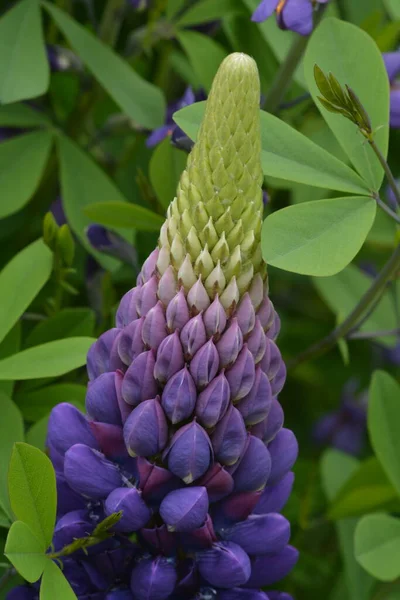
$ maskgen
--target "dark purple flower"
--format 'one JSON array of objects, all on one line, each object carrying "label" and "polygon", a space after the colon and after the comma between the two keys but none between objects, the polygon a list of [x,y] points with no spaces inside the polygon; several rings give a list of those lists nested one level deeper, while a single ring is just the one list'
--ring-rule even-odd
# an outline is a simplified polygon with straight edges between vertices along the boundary
[{"label": "dark purple flower", "polygon": [[58,551],[65,546],[73,542],[75,538],[87,537],[94,529],[95,525],[90,519],[88,510],[81,510],[83,509],[70,512],[66,514],[58,520],[54,532],[53,542],[55,551]]},{"label": "dark purple flower", "polygon": [[229,528],[223,529],[219,532],[222,538],[227,541],[234,542],[240,545],[247,554],[252,555],[274,554],[281,551],[288,544],[290,537],[290,524],[283,516],[277,513],[272,513],[261,515],[251,515],[244,521],[235,524]]},{"label": "dark purple flower", "polygon": [[94,249],[119,259],[128,264],[136,266],[137,264],[137,254],[133,246],[126,241],[126,240],[116,233],[100,225],[94,224],[88,227],[86,231],[87,238]]},{"label": "dark purple flower", "polygon": [[124,425],[124,437],[126,446],[131,456],[138,456],[145,457],[157,454],[165,448],[168,440],[168,427],[165,415],[158,398],[147,400],[139,404],[131,413]]},{"label": "dark purple flower", "polygon": [[75,444],[66,453],[65,457],[64,472],[66,480],[72,489],[86,497],[94,499],[101,499],[105,498],[117,487],[121,487],[122,483],[122,477],[116,466],[105,458],[103,454],[83,444]]},{"label": "dark purple flower", "polygon": [[131,590],[135,600],[166,600],[174,590],[177,580],[177,574],[173,559],[158,557],[154,559],[150,558],[141,560],[133,569],[131,579]]},{"label": "dark purple flower", "polygon": [[207,515],[209,504],[206,487],[190,487],[177,490],[171,492],[165,497],[160,506],[160,515],[170,531],[185,532],[189,532],[199,528],[203,525]]},{"label": "dark purple flower", "polygon": [[297,550],[291,546],[287,546],[280,552],[275,554],[258,556],[253,558],[251,562],[251,574],[244,586],[248,588],[258,588],[271,585],[284,578],[293,568],[297,562],[299,554]]},{"label": "dark purple flower", "polygon": [[118,523],[114,526],[115,530],[121,532],[134,532],[144,527],[151,516],[151,512],[143,500],[139,491],[135,488],[115,488],[108,496],[105,502],[104,507],[106,515],[110,515],[117,512],[122,511],[122,516]]},{"label": "dark purple flower", "polygon": [[168,469],[175,475],[183,480],[187,484],[191,483],[203,475],[209,468],[212,456],[212,449],[210,440],[205,430],[194,420],[177,431],[173,437],[165,453],[164,457],[168,462]]},{"label": "dark purple flower", "polygon": [[84,444],[96,449],[100,449],[95,437],[91,429],[90,424],[86,416],[81,413],[75,406],[65,403],[60,403],[52,410],[49,421],[48,429],[47,444],[63,455],[72,446],[76,444]]},{"label": "dark purple flower", "polygon": [[251,571],[250,559],[243,549],[235,543],[231,542],[220,542],[215,544],[212,548],[199,553],[197,557],[197,563],[200,574],[209,584],[224,588],[233,588],[244,584],[249,578]]},{"label": "dark purple flower", "polygon": [[252,20],[256,22],[260,22],[264,21],[276,11],[278,25],[282,29],[289,29],[303,35],[309,35],[313,29],[313,19],[314,5],[327,3],[330,0],[262,0],[252,15]]},{"label": "dark purple flower", "polygon": [[390,98],[390,126],[394,128],[400,128],[400,82],[396,80],[400,74],[400,51],[394,52],[384,53],[383,56],[391,87]]}]

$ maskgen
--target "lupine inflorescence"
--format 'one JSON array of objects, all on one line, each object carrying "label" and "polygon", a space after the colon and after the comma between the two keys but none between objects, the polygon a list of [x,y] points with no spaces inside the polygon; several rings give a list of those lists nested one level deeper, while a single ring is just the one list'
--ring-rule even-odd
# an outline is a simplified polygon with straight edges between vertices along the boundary
[{"label": "lupine inflorescence", "polygon": [[319,4],[325,4],[330,0],[261,0],[252,16],[252,20],[256,22],[260,22],[264,21],[276,12],[277,23],[280,28],[285,30],[288,29],[296,32],[302,35],[310,35],[313,29],[313,15],[315,7]]},{"label": "lupine inflorescence", "polygon": [[[122,510],[113,538],[89,549],[88,555],[79,552],[63,560],[65,573],[80,600],[190,600],[288,600],[288,594],[260,589],[275,584],[294,567],[298,552],[289,545],[290,523],[280,513],[290,494],[293,482],[292,467],[297,455],[297,443],[292,431],[283,428],[283,412],[277,397],[285,382],[285,367],[275,341],[281,324],[268,295],[267,276],[260,249],[263,177],[260,164],[259,83],[255,62],[244,54],[233,54],[224,61],[214,81],[201,130],[160,233],[159,244],[145,262],[134,287],[122,299],[116,315],[116,327],[101,335],[89,351],[87,363],[89,378],[86,401],[87,417],[70,404],[60,404],[51,413],[47,443],[57,474],[59,502],[54,544],[56,550],[91,531],[102,518]],[[37,598],[34,588],[21,588],[19,598]]]}]

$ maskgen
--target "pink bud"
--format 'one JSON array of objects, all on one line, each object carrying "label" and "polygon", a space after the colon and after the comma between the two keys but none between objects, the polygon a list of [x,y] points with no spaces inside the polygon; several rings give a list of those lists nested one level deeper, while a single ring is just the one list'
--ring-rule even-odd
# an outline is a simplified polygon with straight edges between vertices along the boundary
[{"label": "pink bud", "polygon": [[236,403],[238,401],[249,393],[253,385],[255,377],[255,368],[253,356],[245,344],[240,352],[236,361],[226,372],[226,377],[230,387],[232,402]]},{"label": "pink bud", "polygon": [[172,376],[184,366],[184,359],[182,347],[179,337],[178,331],[176,331],[165,338],[160,345],[157,352],[157,357],[154,369],[154,376],[159,382],[163,384],[169,380]]},{"label": "pink bud", "polygon": [[159,253],[159,249],[157,247],[148,257],[143,264],[140,274],[142,279],[142,283],[147,282],[153,275],[155,273],[157,261]]},{"label": "pink bud", "polygon": [[251,390],[238,404],[237,406],[245,421],[246,425],[254,425],[260,422],[267,416],[271,406],[272,400],[272,392],[270,383],[267,377],[260,367],[256,367],[255,380]]},{"label": "pink bud", "polygon": [[252,331],[246,340],[248,348],[252,354],[254,358],[256,364],[261,360],[264,355],[267,343],[267,339],[261,324],[257,317],[255,325]]},{"label": "pink bud", "polygon": [[118,352],[122,361],[125,365],[129,366],[136,357],[144,351],[144,346],[142,338],[142,332],[144,317],[142,317],[133,321],[123,329],[121,334],[118,339]]},{"label": "pink bud", "polygon": [[157,349],[162,341],[167,335],[165,314],[163,305],[161,301],[158,301],[154,307],[150,309],[145,318],[142,330],[142,338],[147,348]]},{"label": "pink bud", "polygon": [[201,423],[208,428],[215,426],[221,419],[224,415],[229,405],[230,393],[229,385],[223,371],[218,376],[213,379],[210,383],[199,395],[196,404],[196,415]]},{"label": "pink bud", "polygon": [[136,306],[137,312],[139,316],[146,316],[150,309],[156,305],[158,301],[157,293],[158,289],[158,279],[156,275],[154,275],[138,290],[140,290],[137,296]]},{"label": "pink bud", "polygon": [[122,396],[127,403],[135,406],[141,402],[148,399],[153,398],[157,395],[157,383],[153,375],[155,363],[155,354],[154,350],[149,350],[139,355],[132,363],[125,374],[122,384]]},{"label": "pink bud", "polygon": [[170,332],[177,330],[181,331],[190,318],[189,310],[183,288],[181,288],[178,293],[176,293],[168,305],[166,310],[167,326]]},{"label": "pink bud", "polygon": [[238,356],[243,344],[243,336],[238,324],[237,318],[233,318],[229,326],[222,335],[216,346],[220,359],[220,367],[226,367],[234,363]]},{"label": "pink bud", "polygon": [[207,341],[206,332],[203,321],[202,315],[200,312],[198,315],[189,320],[183,328],[180,336],[186,360],[190,360],[194,355]]},{"label": "pink bud", "polygon": [[220,301],[217,294],[211,305],[208,307],[203,316],[204,326],[205,324],[206,332],[208,337],[212,337],[219,338],[221,333],[224,331],[226,324],[227,319],[225,310]]},{"label": "pink bud", "polygon": [[175,275],[174,268],[170,265],[166,270],[162,276],[159,281],[158,290],[158,296],[165,306],[168,306],[171,301],[174,297],[176,293],[177,288],[177,284]]},{"label": "pink bud", "polygon": [[190,364],[190,371],[196,385],[199,389],[203,389],[215,376],[219,367],[219,359],[218,352],[211,338],[207,343],[202,346],[195,355]]},{"label": "pink bud", "polygon": [[256,315],[260,321],[264,331],[267,331],[270,327],[273,321],[274,315],[273,317],[274,310],[273,305],[268,296],[265,296],[260,306],[257,311]]},{"label": "pink bud", "polygon": [[242,298],[235,314],[240,328],[245,337],[253,328],[255,324],[255,313],[252,301],[247,291]]},{"label": "pink bud", "polygon": [[116,315],[116,321],[117,327],[121,328],[127,326],[130,322],[134,320],[138,317],[137,310],[137,301],[139,296],[141,292],[141,286],[137,286],[126,293],[122,298],[118,309]]},{"label": "pink bud", "polygon": [[187,298],[187,302],[192,313],[196,314],[207,309],[210,304],[210,299],[206,290],[200,278],[199,278],[189,291]]}]

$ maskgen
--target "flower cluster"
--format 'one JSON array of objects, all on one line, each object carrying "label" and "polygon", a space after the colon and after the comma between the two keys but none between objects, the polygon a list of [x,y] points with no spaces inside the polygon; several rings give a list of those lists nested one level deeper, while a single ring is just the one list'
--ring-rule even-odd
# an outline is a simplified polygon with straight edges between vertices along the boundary
[{"label": "flower cluster", "polygon": [[252,15],[252,20],[256,22],[261,22],[269,18],[275,11],[278,25],[282,29],[288,29],[296,32],[302,35],[310,35],[313,29],[313,17],[314,9],[317,4],[325,4],[330,0],[262,0]]},{"label": "flower cluster", "polygon": [[58,518],[54,540],[56,550],[93,529],[100,519],[122,510],[113,538],[91,548],[87,556],[77,553],[63,561],[65,573],[80,600],[291,600],[287,594],[260,590],[284,578],[297,561],[297,551],[289,544],[290,524],[280,513],[290,494],[294,477],[291,469],[299,452],[294,434],[283,426],[283,412],[277,397],[285,381],[286,369],[275,341],[280,329],[279,318],[268,296],[267,278],[260,251],[263,177],[260,164],[259,83],[255,62],[246,55],[233,54],[225,60],[215,78],[200,133],[161,231],[159,245],[144,263],[135,287],[122,298],[116,316],[116,327],[102,334],[89,351],[87,365],[90,380],[86,398],[87,417],[70,404],[60,404],[52,410],[47,441],[57,476],[59,497]]}]

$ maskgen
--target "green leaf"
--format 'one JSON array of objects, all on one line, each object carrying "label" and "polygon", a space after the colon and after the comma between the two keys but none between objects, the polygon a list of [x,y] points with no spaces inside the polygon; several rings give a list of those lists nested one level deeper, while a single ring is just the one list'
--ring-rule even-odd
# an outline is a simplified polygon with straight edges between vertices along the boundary
[{"label": "green leaf", "polygon": [[0,342],[2,341],[34,299],[51,275],[53,260],[52,253],[41,239],[34,242],[15,255],[0,273],[0,289],[7,292],[0,295]]},{"label": "green leaf", "polygon": [[59,339],[63,339],[71,337],[92,336],[94,332],[95,320],[95,314],[90,308],[67,308],[42,321],[30,332],[25,342],[25,347],[30,347]]},{"label": "green leaf", "polygon": [[361,519],[357,527],[355,534],[355,553],[357,561],[362,565],[365,570],[376,578],[383,581],[392,581],[400,576],[400,564],[399,560],[400,552],[400,519],[395,518],[384,514],[367,515]]},{"label": "green leaf", "polygon": [[8,535],[4,553],[16,569],[28,582],[32,583],[38,580],[43,572],[47,560],[45,554],[45,547],[42,540],[38,538],[29,526],[25,522],[17,521],[12,524]]},{"label": "green leaf", "polygon": [[53,561],[47,560],[45,566],[40,589],[40,600],[53,600],[57,597],[57,600],[78,600],[70,585],[60,569]]},{"label": "green leaf", "polygon": [[11,525],[11,521],[10,519],[2,509],[0,507],[0,528],[2,528],[9,529]]},{"label": "green leaf", "polygon": [[350,477],[334,498],[330,506],[328,513],[328,517],[335,520],[355,516],[359,516],[375,510],[386,508],[389,503],[393,503],[399,500],[397,493],[388,479],[380,463],[375,457],[371,457],[360,464],[358,468]]},{"label": "green leaf", "polygon": [[[372,587],[374,582],[372,578],[359,567],[354,555],[354,534],[357,523],[357,519],[344,519],[336,523],[336,527],[338,535],[341,553],[343,558],[344,566],[344,575],[349,598],[360,600],[369,600]],[[322,483],[325,493],[331,502],[357,470],[360,462],[355,458],[344,453],[333,449],[328,449],[323,455],[321,461],[321,471]]]},{"label": "green leaf", "polygon": [[187,157],[185,153],[173,147],[170,142],[170,138],[166,138],[162,143],[157,146],[152,156],[149,166],[149,175],[151,183],[159,201],[166,210],[176,195],[176,191],[180,176],[186,165]]},{"label": "green leaf", "polygon": [[39,2],[35,0],[23,0],[6,13],[0,20],[0,103],[5,104],[39,96],[46,92],[49,84],[49,68],[43,36]]},{"label": "green leaf", "polygon": [[182,46],[188,57],[195,74],[201,87],[208,91],[211,89],[212,82],[217,71],[221,63],[227,55],[225,48],[211,38],[195,31],[181,31],[177,36],[178,41]]},{"label": "green leaf", "polygon": [[124,202],[97,202],[87,207],[84,211],[88,218],[97,223],[116,228],[121,227],[129,227],[141,231],[153,231],[158,232],[163,224],[165,219],[161,216],[141,206]]},{"label": "green leaf", "polygon": [[36,379],[51,377],[57,377],[65,374],[86,364],[86,356],[89,349],[95,339],[88,337],[71,337],[64,340],[58,340],[30,348],[9,357],[0,361],[0,379],[13,379],[17,380]]},{"label": "green leaf", "polygon": [[366,243],[378,247],[391,250],[393,249],[396,231],[396,224],[394,220],[382,210],[377,210],[374,224],[367,238]]},{"label": "green leaf", "polygon": [[[0,346],[0,360],[19,351],[20,347],[21,339],[21,325],[19,321],[9,332],[1,343]],[[12,398],[14,386],[15,381],[0,381],[0,392],[2,392]]]},{"label": "green leaf", "polygon": [[[61,135],[58,139],[58,146],[61,168],[61,189],[64,209],[70,226],[80,240],[83,246],[89,251],[104,268],[111,270],[120,265],[119,261],[106,256],[102,253],[95,251],[87,240],[86,229],[91,222],[89,218],[85,216],[85,208],[94,203],[106,201],[110,202],[126,202],[125,198],[113,182],[92,159],[87,153],[71,140]],[[125,236],[125,229],[118,232]]]},{"label": "green leaf", "polygon": [[[340,273],[331,277],[321,278],[314,278],[313,282],[318,292],[329,307],[336,314],[340,314],[343,321],[357,304],[364,293],[368,290],[372,283],[372,278],[365,274],[353,265],[349,265]],[[361,327],[360,331],[365,332],[373,332],[381,330],[389,330],[396,329],[397,323],[393,300],[388,292],[385,292],[376,308],[367,320]],[[397,340],[396,335],[377,338],[380,343],[392,347],[396,346]]]},{"label": "green leaf", "polygon": [[[341,161],[281,120],[268,113],[260,111],[261,125],[262,147],[261,158],[264,175],[294,182],[307,184],[312,186],[343,191],[351,193],[369,195],[369,187],[355,172]],[[197,137],[197,133],[205,111],[205,102],[199,102],[181,109],[173,115],[175,121],[194,141]]]},{"label": "green leaf", "polygon": [[53,466],[49,458],[41,451],[25,443],[15,443],[11,459],[8,481],[11,506],[17,518],[27,524],[42,543],[45,550],[50,545],[55,524],[57,499],[55,474]]},{"label": "green leaf", "polygon": [[73,404],[81,410],[84,410],[86,393],[86,386],[73,383],[60,383],[32,390],[22,390],[17,393],[15,397],[15,401],[23,415],[24,419],[29,422],[34,422],[44,417],[50,412],[53,407],[62,402],[68,402]]},{"label": "green leaf", "polygon": [[303,203],[287,207],[271,214],[263,223],[261,242],[263,258],[267,263],[282,269],[306,275],[327,276],[336,274],[351,262],[362,246],[375,218],[376,204],[372,198],[362,197],[344,197]]},{"label": "green leaf", "polygon": [[400,496],[400,439],[398,429],[400,421],[400,385],[387,373],[383,371],[376,371],[373,375],[369,392],[368,419],[368,426],[371,442],[377,456],[390,480]]},{"label": "green leaf", "polygon": [[400,20],[400,6],[398,2],[398,0],[384,0],[384,3],[387,10],[393,20]]},{"label": "green leaf", "polygon": [[112,50],[64,12],[55,6],[46,2],[42,3],[52,18],[70,43],[72,47],[100,83],[131,120],[147,128],[152,129],[162,125],[164,121],[165,111],[165,103],[162,91],[154,85],[146,81],[133,70],[128,63],[121,58]]},{"label": "green leaf", "polygon": [[218,0],[218,3],[213,0],[202,0],[201,2],[189,7],[187,11],[177,20],[176,25],[179,27],[187,27],[221,19],[243,10],[237,0]]},{"label": "green leaf", "polygon": [[13,448],[15,442],[19,442],[24,440],[24,429],[23,420],[19,408],[4,393],[0,392],[0,408],[1,412],[0,427],[0,506],[9,518],[12,520],[13,516],[11,509],[8,493],[7,481],[9,464]]},{"label": "green leaf", "polygon": [[51,131],[40,131],[18,136],[0,144],[0,185],[5,198],[0,205],[0,219],[13,214],[21,209],[31,198],[38,186],[48,159],[53,137]]},{"label": "green leaf", "polygon": [[[331,17],[323,20],[314,33],[307,48],[304,61],[306,79],[310,91],[320,111],[355,167],[372,189],[379,190],[384,175],[382,167],[371,149],[360,134],[356,126],[341,116],[330,113],[323,108],[317,98],[319,91],[314,79],[314,65],[317,64],[327,75],[331,71],[342,86],[349,85],[359,97],[371,120],[373,129],[376,130],[374,138],[383,155],[386,157],[388,148],[389,123],[389,82],[380,51],[370,36],[354,25]],[[371,95],[371,81],[373,81],[375,93]]]},{"label": "green leaf", "polygon": [[26,434],[26,442],[44,452],[46,449],[46,443],[48,427],[49,415],[48,415],[36,422],[33,426],[29,428]]},{"label": "green leaf", "polygon": [[168,0],[166,8],[166,14],[168,19],[172,19],[176,14],[180,12],[185,5],[186,0]]},{"label": "green leaf", "polygon": [[24,128],[37,127],[50,126],[51,122],[47,116],[42,111],[34,109],[23,103],[17,103],[1,106],[0,107],[0,127],[19,127]]}]

